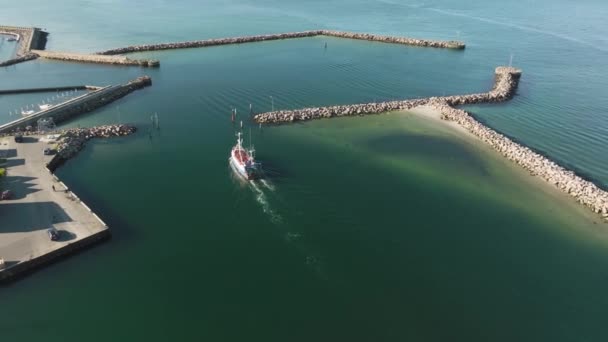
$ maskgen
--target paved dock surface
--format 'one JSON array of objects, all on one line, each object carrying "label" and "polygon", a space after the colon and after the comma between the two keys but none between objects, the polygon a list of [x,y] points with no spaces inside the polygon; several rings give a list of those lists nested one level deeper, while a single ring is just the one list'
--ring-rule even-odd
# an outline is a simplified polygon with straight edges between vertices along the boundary
[{"label": "paved dock surface", "polygon": [[[3,179],[0,188],[11,190],[14,195],[13,199],[0,201],[0,258],[4,259],[6,266],[0,273],[20,264],[46,255],[64,248],[68,249],[75,243],[101,233],[107,233],[108,228],[70,192],[65,192],[65,188],[46,169],[46,164],[52,157],[43,154],[43,149],[49,145],[45,142],[40,141],[39,137],[26,136],[23,143],[15,143],[13,137],[0,138],[0,155],[7,156],[7,176]],[[59,241],[51,241],[46,230],[52,226],[61,232]]]}]

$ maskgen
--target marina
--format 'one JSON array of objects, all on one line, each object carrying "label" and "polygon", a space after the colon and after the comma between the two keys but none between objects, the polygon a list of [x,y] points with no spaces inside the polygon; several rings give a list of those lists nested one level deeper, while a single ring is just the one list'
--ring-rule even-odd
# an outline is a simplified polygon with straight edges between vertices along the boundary
[{"label": "marina", "polygon": [[32,109],[22,113],[27,114],[24,117],[0,126],[0,133],[6,133],[20,131],[26,131],[28,126],[34,127],[40,119],[52,118],[55,123],[59,123],[66,120],[83,113],[89,112],[105,105],[125,96],[134,91],[151,85],[151,79],[145,75],[122,85],[118,85],[92,88],[93,90],[85,94],[56,105],[40,108],[40,111],[34,112]]},{"label": "marina", "polygon": [[[330,1],[321,4],[292,1],[261,3],[239,0],[228,3],[192,1],[142,3],[99,1],[86,3],[33,1],[6,5],[0,12],[0,22],[39,27],[51,33],[45,50],[88,55],[123,47],[155,46],[150,50],[102,56],[161,61],[162,69],[41,58],[1,69],[0,90],[22,90],[74,85],[121,86],[147,73],[155,85],[87,112],[81,107],[55,126],[53,114],[0,134],[9,151],[0,160],[0,192],[11,188],[13,198],[0,200],[0,216],[12,219],[9,227],[0,219],[0,247],[24,237],[26,242],[0,248],[0,266],[17,273],[1,285],[3,339],[10,341],[106,341],[121,338],[129,340],[308,341],[548,341],[606,341],[605,312],[608,259],[608,223],[603,220],[602,190],[608,186],[606,96],[605,4],[539,1],[534,4],[481,2]],[[112,241],[62,251],[74,257],[53,257],[38,268],[14,251],[39,251],[77,241],[92,214],[72,220],[31,220],[70,207],[52,196],[76,197],[104,221]],[[23,111],[45,112],[96,89],[65,89],[0,95],[0,125],[23,117]],[[306,32],[310,30],[347,32],[355,38],[320,35],[291,39],[268,39],[254,45],[237,38],[265,36],[275,32]],[[58,178],[18,181],[31,161],[20,160],[28,150]],[[231,163],[233,153],[243,167],[250,156],[263,164],[264,178],[250,180]],[[8,210],[24,199],[36,203],[16,224]],[[15,56],[20,45],[3,38],[0,59]],[[200,50],[181,44],[216,40],[226,38],[226,43]],[[427,42],[467,42],[462,48],[431,48]],[[389,42],[400,37],[420,45]],[[99,322],[108,323],[112,329],[99,329]]]}]

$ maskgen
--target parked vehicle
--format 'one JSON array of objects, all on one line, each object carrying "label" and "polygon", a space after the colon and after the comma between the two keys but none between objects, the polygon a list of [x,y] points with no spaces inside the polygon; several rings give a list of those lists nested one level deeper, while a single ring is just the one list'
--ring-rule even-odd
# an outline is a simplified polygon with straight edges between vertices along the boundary
[{"label": "parked vehicle", "polygon": [[16,134],[14,137],[14,141],[18,143],[24,142],[23,141],[23,135],[21,134]]},{"label": "parked vehicle", "polygon": [[12,192],[9,190],[4,190],[0,195],[0,200],[8,200],[12,198]]},{"label": "parked vehicle", "polygon": [[59,239],[59,232],[56,228],[52,227],[47,230],[47,234],[48,233],[50,239],[53,241],[58,241]]}]

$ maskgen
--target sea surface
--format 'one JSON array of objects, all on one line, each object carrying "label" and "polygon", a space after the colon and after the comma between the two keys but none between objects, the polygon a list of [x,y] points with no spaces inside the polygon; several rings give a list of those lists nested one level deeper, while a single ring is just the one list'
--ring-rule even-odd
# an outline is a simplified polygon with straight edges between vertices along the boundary
[{"label": "sea surface", "polygon": [[[516,98],[504,104],[466,107],[481,121],[608,188],[608,80],[608,4],[601,1],[519,1],[490,3],[482,1],[191,1],[68,0],[59,2],[27,0],[2,4],[0,24],[42,27],[50,32],[47,49],[90,52],[133,44],[189,40],[326,28],[433,39],[461,39],[468,45],[463,52],[321,37],[199,49],[165,51],[133,55],[161,60],[158,70],[38,60],[0,69],[0,89],[28,87],[119,84],[145,74],[151,76],[154,85],[63,125],[67,127],[132,122],[140,129],[134,136],[93,142],[58,171],[58,176],[111,226],[113,239],[0,289],[0,341],[210,340],[215,341],[601,341],[608,340],[608,225],[564,195],[536,180],[486,147],[448,127],[407,112],[260,128],[249,121],[252,112],[488,91],[492,87],[494,67],[511,63],[524,71]],[[230,108],[237,108],[247,144],[254,144],[269,176],[263,181],[245,183],[232,174],[227,159],[239,125],[230,122]],[[10,122],[21,108],[80,94],[0,95],[0,123]],[[15,53],[0,36],[0,59]],[[160,130],[150,124],[153,113],[159,116]]]}]

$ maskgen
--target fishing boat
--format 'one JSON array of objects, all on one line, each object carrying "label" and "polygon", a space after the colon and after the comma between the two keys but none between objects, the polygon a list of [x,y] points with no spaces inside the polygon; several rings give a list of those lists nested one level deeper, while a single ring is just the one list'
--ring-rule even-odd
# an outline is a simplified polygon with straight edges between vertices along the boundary
[{"label": "fishing boat", "polygon": [[46,110],[51,108],[53,106],[50,104],[42,104],[40,105],[39,106],[40,110]]},{"label": "fishing boat", "polygon": [[253,148],[245,149],[242,144],[242,132],[237,132],[237,142],[231,151],[231,155],[229,159],[230,165],[237,174],[247,180],[257,179],[262,177],[262,171],[261,164],[255,161],[254,150]]},{"label": "fishing boat", "polygon": [[36,112],[33,110],[29,110],[25,109],[27,110],[22,110],[21,113],[23,116],[28,116],[33,114]]}]

